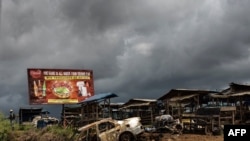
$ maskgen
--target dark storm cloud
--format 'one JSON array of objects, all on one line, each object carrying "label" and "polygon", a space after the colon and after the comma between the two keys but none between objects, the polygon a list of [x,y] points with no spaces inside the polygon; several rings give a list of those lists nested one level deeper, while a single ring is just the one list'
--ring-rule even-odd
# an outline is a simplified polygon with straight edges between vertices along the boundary
[{"label": "dark storm cloud", "polygon": [[[142,87],[146,87],[154,89],[165,84],[166,90],[174,87],[219,89],[227,85],[232,81],[246,81],[250,79],[246,77],[248,67],[244,65],[249,64],[249,39],[249,30],[242,30],[241,27],[248,26],[245,22],[235,22],[231,16],[236,15],[242,15],[242,20],[246,22],[245,18],[249,19],[248,13],[248,9],[238,11],[233,8],[239,9],[226,3],[225,3],[226,6],[222,5],[219,9],[221,13],[213,13],[214,8],[206,10],[195,11],[204,16],[198,16],[195,14],[181,20],[171,29],[167,30],[164,32],[158,32],[158,35],[152,32],[154,39],[146,37],[150,35],[143,35],[151,44],[153,44],[151,55],[148,57],[139,57],[139,59],[134,56],[129,62],[134,64],[129,71],[127,78],[131,78],[131,80],[126,79],[125,81],[128,87],[132,87],[138,90],[138,93],[148,94],[144,90],[143,92]],[[163,24],[161,29],[167,29],[168,25],[166,23],[165,27]],[[237,12],[233,14],[230,12],[231,10]],[[224,20],[226,19],[231,19],[232,21]],[[128,77],[131,73],[133,77]],[[242,61],[247,63],[238,63]],[[132,78],[138,78],[136,81]]]},{"label": "dark storm cloud", "polygon": [[118,1],[114,0],[108,1],[96,0],[92,1],[84,0],[74,0],[72,1],[66,1],[62,4],[61,8],[64,15],[69,21],[70,22],[74,24],[75,31],[79,31],[80,29],[81,34],[91,34],[91,35],[96,32],[109,30],[110,28],[113,29],[126,23],[127,20],[129,15],[128,14],[127,7],[131,6],[128,1]]},{"label": "dark storm cloud", "polygon": [[249,2],[245,0],[239,1],[221,0],[206,0],[202,1],[198,0],[181,1],[171,0],[86,0],[2,0],[1,22],[0,73],[1,102],[6,108],[11,107],[6,101],[16,102],[18,106],[28,105],[27,94],[26,70],[28,67],[53,68],[93,69],[96,94],[104,92],[115,92],[120,96],[114,100],[124,102],[132,97],[145,98],[158,98],[173,88],[218,89],[227,87],[229,83],[233,81],[242,83],[249,82],[248,72],[250,59],[249,54],[250,28]]}]

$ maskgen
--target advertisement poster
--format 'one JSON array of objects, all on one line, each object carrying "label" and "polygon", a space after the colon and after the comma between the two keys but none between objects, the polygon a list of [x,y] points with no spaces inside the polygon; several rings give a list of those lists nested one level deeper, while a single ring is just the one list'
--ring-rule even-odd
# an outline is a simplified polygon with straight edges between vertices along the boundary
[{"label": "advertisement poster", "polygon": [[29,96],[29,100],[31,105],[44,104],[74,104],[80,102],[85,99],[94,95],[93,70],[81,70],[59,69],[46,69],[32,68],[28,68],[27,70],[28,80]]}]

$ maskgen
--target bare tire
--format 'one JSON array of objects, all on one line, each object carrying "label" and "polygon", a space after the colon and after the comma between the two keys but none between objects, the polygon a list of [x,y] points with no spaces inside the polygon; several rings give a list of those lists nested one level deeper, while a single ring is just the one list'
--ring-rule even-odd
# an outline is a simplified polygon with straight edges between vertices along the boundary
[{"label": "bare tire", "polygon": [[182,134],[183,129],[182,125],[178,124],[174,127],[176,128],[176,132],[179,134]]},{"label": "bare tire", "polygon": [[123,133],[120,137],[119,141],[134,141],[133,136],[131,133]]}]

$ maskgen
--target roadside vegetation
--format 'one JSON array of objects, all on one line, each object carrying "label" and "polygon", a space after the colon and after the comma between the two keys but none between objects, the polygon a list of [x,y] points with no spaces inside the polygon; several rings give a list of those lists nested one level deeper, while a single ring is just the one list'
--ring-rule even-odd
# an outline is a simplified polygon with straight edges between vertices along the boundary
[{"label": "roadside vegetation", "polygon": [[74,134],[74,130],[71,128],[65,128],[59,125],[55,125],[47,126],[40,129],[33,126],[35,125],[20,125],[19,123],[15,122],[14,125],[14,130],[12,130],[8,116],[6,116],[2,113],[0,111],[0,141],[71,141],[75,139],[73,138],[72,138]]}]

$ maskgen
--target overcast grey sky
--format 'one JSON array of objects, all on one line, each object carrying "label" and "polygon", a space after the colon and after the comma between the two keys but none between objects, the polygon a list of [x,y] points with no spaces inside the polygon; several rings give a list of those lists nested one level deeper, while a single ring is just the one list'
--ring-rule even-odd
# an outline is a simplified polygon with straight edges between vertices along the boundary
[{"label": "overcast grey sky", "polygon": [[[0,111],[6,112],[11,108],[18,110],[19,107],[30,107],[28,101],[27,68],[49,68],[72,69],[92,69],[94,73],[95,94],[109,92],[115,92],[119,97],[111,100],[115,102],[125,102],[132,98],[159,98],[171,89],[179,88],[213,90],[220,90],[228,87],[230,82],[245,83],[250,83],[250,1],[246,0],[2,0],[1,13],[0,69]],[[61,105],[52,105],[47,108],[56,109]]]}]

